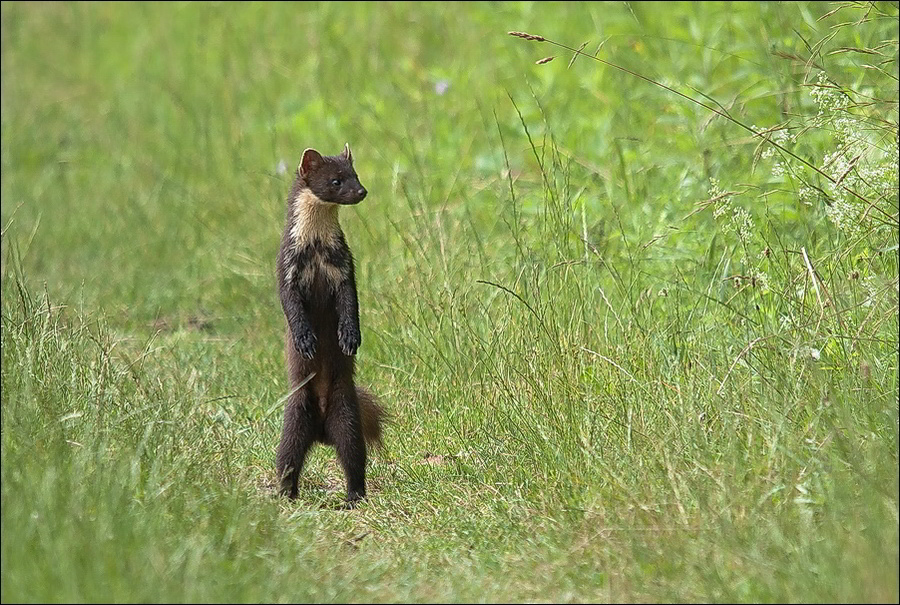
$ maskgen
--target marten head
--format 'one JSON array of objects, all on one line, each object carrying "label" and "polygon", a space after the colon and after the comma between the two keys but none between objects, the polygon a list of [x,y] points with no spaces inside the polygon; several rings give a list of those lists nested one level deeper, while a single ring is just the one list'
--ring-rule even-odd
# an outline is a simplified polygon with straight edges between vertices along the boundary
[{"label": "marten head", "polygon": [[297,170],[298,179],[322,202],[345,205],[357,204],[366,197],[367,191],[361,184],[352,164],[352,156],[348,143],[342,153],[336,156],[323,156],[315,150],[310,148],[305,150]]}]

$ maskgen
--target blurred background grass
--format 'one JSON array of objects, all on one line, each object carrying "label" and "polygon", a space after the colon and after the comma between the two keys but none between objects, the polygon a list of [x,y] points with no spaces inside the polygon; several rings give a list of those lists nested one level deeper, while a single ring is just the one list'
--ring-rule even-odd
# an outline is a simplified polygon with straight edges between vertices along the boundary
[{"label": "blurred background grass", "polygon": [[[792,150],[820,166],[844,144],[834,120],[809,93],[818,73],[853,102],[854,136],[868,146],[860,165],[884,166],[896,184],[897,3],[847,5],[815,3],[119,4],[2,3],[2,48],[3,600],[289,601],[294,600],[705,600],[897,600],[897,195],[877,181],[866,192],[893,221],[851,233],[829,219],[828,183],[781,158],[764,157],[758,139],[708,111],[610,67],[505,34],[525,30],[577,47],[700,98],[711,97],[748,125],[790,125]],[[349,141],[368,198],[341,218],[356,259],[363,332],[358,372],[396,415],[385,450],[370,462],[371,501],[352,515],[333,512],[343,480],[328,449],[313,453],[299,503],[278,502],[269,489],[284,390],[281,312],[274,286],[274,263],[292,174],[304,147],[335,154]],[[747,234],[730,221],[732,205],[752,217]],[[710,178],[732,194],[719,205]],[[811,200],[800,192],[808,183],[821,188]]]},{"label": "blurred background grass", "polygon": [[[538,29],[546,36],[574,42],[590,39],[627,68],[695,87],[726,102],[750,102],[748,121],[779,111],[779,98],[794,92],[791,82],[775,80],[786,63],[769,52],[769,28],[787,29],[788,19],[814,20],[805,6],[682,5],[661,15],[651,5],[561,4],[452,6],[441,10],[395,4],[310,6],[179,4],[167,8],[133,5],[11,5],[4,9],[4,226],[15,215],[15,230],[26,235],[41,222],[24,257],[29,278],[47,281],[52,294],[82,297],[87,307],[103,307],[117,324],[145,327],[157,318],[204,310],[230,327],[280,324],[272,309],[271,267],[286,193],[301,150],[311,145],[333,153],[348,140],[355,150],[361,176],[378,195],[365,207],[344,216],[362,260],[376,250],[393,259],[411,254],[403,240],[427,214],[439,210],[458,220],[471,220],[487,241],[502,225],[503,206],[493,185],[504,168],[493,113],[510,137],[510,164],[524,181],[539,179],[507,93],[516,99],[535,137],[551,127],[561,149],[586,167],[579,177],[591,229],[602,229],[609,214],[603,182],[615,197],[628,193],[620,208],[626,228],[645,238],[670,219],[685,197],[705,194],[706,178],[724,169],[738,173],[751,161],[747,153],[719,154],[742,133],[717,123],[703,130],[710,114],[621,73],[582,60],[567,71],[560,62],[535,70],[531,62],[543,51],[505,36],[507,28]],[[414,260],[361,266],[369,288],[388,287]],[[790,49],[801,42],[786,33],[780,43]],[[531,94],[546,108],[546,125]]]}]

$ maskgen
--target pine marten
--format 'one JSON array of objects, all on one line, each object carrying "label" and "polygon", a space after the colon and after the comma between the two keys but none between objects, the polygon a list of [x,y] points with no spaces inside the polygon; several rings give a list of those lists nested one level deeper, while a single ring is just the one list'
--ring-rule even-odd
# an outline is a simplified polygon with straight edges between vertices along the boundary
[{"label": "pine marten", "polygon": [[354,170],[350,148],[348,144],[340,155],[324,157],[314,149],[305,149],[287,203],[286,223],[276,266],[277,282],[286,322],[285,354],[291,389],[285,409],[282,435],[276,457],[276,468],[280,484],[279,493],[294,499],[298,493],[298,479],[310,446],[317,441],[334,446],[346,477],[347,501],[350,506],[365,496],[366,442],[380,446],[384,410],[370,393],[354,385],[354,357],[361,343],[358,303],[353,258],[338,221],[338,206],[358,204],[368,195]]}]

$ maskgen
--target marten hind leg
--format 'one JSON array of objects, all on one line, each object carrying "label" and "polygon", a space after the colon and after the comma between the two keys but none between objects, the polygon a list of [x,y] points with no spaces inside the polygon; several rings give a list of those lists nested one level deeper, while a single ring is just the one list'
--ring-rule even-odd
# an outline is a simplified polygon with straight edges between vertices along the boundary
[{"label": "marten hind leg", "polygon": [[338,458],[344,471],[347,487],[347,502],[351,506],[366,495],[365,481],[366,447],[363,435],[360,411],[355,388],[350,380],[336,379],[330,394],[328,409],[325,420],[326,437],[334,444]]},{"label": "marten hind leg", "polygon": [[276,457],[276,466],[279,482],[279,494],[294,499],[298,494],[298,480],[308,451],[320,429],[320,416],[316,405],[307,388],[301,387],[291,395],[285,408],[283,430]]}]

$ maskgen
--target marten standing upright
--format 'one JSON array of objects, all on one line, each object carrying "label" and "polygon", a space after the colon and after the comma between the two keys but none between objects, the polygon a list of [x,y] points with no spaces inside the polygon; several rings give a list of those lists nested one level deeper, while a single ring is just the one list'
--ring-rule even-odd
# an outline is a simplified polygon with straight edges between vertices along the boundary
[{"label": "marten standing upright", "polygon": [[314,149],[304,150],[287,203],[286,223],[276,266],[278,288],[287,324],[285,348],[287,367],[292,389],[285,408],[283,431],[275,460],[282,494],[294,499],[298,492],[298,478],[310,446],[316,441],[334,446],[346,477],[348,505],[352,505],[365,496],[366,442],[380,444],[384,411],[370,393],[354,385],[354,356],[361,343],[361,337],[353,258],[338,221],[338,206],[358,204],[367,194],[353,167],[350,148],[347,144],[340,155],[324,157]]}]

